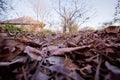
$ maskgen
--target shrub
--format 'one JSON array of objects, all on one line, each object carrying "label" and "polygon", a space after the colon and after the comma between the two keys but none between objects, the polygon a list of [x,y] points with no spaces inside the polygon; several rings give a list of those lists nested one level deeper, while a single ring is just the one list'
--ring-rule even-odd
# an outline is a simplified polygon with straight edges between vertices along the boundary
[{"label": "shrub", "polygon": [[21,28],[17,27],[12,24],[5,24],[4,26],[4,30],[5,29],[9,31],[23,31],[23,28]]},{"label": "shrub", "polygon": [[43,32],[43,33],[48,34],[54,34],[56,33],[48,29],[44,29]]}]

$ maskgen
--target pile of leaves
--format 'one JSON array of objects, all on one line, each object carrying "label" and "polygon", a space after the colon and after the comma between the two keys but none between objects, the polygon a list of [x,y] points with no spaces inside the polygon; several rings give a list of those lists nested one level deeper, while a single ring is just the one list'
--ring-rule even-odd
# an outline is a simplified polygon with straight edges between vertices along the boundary
[{"label": "pile of leaves", "polygon": [[120,80],[120,34],[119,32],[109,31],[92,32],[88,31],[84,32],[80,32],[76,34],[50,34],[38,33],[20,32],[16,32],[12,33],[8,32],[4,32],[1,28],[0,33],[0,80]]}]

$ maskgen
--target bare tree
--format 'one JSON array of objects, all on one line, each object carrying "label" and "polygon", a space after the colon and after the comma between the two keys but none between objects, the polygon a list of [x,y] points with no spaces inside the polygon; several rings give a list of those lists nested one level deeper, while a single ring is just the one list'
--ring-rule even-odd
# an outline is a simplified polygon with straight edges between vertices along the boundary
[{"label": "bare tree", "polygon": [[31,0],[30,2],[33,10],[35,13],[37,21],[39,21],[40,18],[42,21],[43,21],[45,17],[50,13],[46,12],[48,11],[47,6],[45,1],[41,0]]},{"label": "bare tree", "polygon": [[11,1],[9,0],[0,0],[0,21],[4,15],[5,17],[5,13],[6,14],[8,10],[13,9],[12,6]]},{"label": "bare tree", "polygon": [[36,14],[37,22],[39,17],[39,12],[41,11],[40,6],[40,0],[35,0],[33,3],[32,1],[33,5],[32,3],[33,9]]},{"label": "bare tree", "polygon": [[1,0],[0,1],[0,15],[4,14],[2,13],[6,11],[7,1]]},{"label": "bare tree", "polygon": [[115,9],[113,21],[113,24],[118,23],[120,26],[120,0],[117,0]]},{"label": "bare tree", "polygon": [[107,22],[103,22],[102,27],[102,28],[106,28],[106,27],[114,25],[115,26],[119,26],[120,24],[120,0],[116,0],[116,4],[115,9],[113,20]]},{"label": "bare tree", "polygon": [[86,14],[91,10],[87,9],[87,5],[85,5],[85,3],[80,2],[83,0],[68,0],[62,1],[64,0],[59,0],[58,3],[58,8],[54,10],[60,15],[61,19],[61,21],[63,25],[63,32],[65,33],[67,30],[67,28],[70,33],[72,28],[75,24],[76,25],[79,26],[87,21],[90,17],[91,16]]}]

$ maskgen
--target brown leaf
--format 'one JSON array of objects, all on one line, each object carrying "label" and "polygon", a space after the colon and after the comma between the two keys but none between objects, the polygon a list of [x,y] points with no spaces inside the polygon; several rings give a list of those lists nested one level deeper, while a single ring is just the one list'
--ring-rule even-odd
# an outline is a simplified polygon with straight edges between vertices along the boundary
[{"label": "brown leaf", "polygon": [[69,41],[67,41],[67,46],[72,47],[76,47],[78,46],[74,43]]},{"label": "brown leaf", "polygon": [[56,64],[54,65],[53,65],[47,68],[50,69],[48,70],[54,71],[58,73],[62,73],[67,74],[71,71],[70,70],[62,64],[58,64],[60,65]]},{"label": "brown leaf", "polygon": [[24,52],[25,53],[27,53],[32,59],[41,61],[42,59],[42,54],[38,49],[28,46],[26,46]]},{"label": "brown leaf", "polygon": [[108,33],[118,33],[120,29],[120,28],[115,26],[110,26],[108,27],[104,30]]},{"label": "brown leaf", "polygon": [[48,57],[46,60],[51,64],[64,64],[64,59],[65,61],[64,57],[56,56],[50,56],[52,57]]},{"label": "brown leaf", "polygon": [[27,61],[27,57],[22,57],[24,56],[21,57],[17,57],[17,59],[14,59],[10,62],[0,62],[0,67],[3,66],[9,66],[16,63],[25,63]]},{"label": "brown leaf", "polygon": [[36,80],[49,80],[49,76],[41,72],[39,72],[36,77]]},{"label": "brown leaf", "polygon": [[95,48],[103,50],[107,47],[107,45],[104,40],[102,40],[97,38],[95,39],[91,42],[92,47]]},{"label": "brown leaf", "polygon": [[49,45],[51,46],[45,47],[41,50],[44,51],[48,50],[51,54],[52,53],[56,50],[59,49],[59,46]]},{"label": "brown leaf", "polygon": [[73,80],[86,80],[84,79],[79,75],[80,74],[74,71],[72,71],[68,74],[71,78],[72,77]]},{"label": "brown leaf", "polygon": [[81,35],[74,38],[76,44],[78,44],[82,39],[81,40]]},{"label": "brown leaf", "polygon": [[91,47],[89,46],[78,46],[80,47],[67,48],[61,48],[52,53],[52,55],[64,55],[65,52],[69,52],[77,50],[80,50]]},{"label": "brown leaf", "polygon": [[0,33],[0,38],[8,37],[7,33]]},{"label": "brown leaf", "polygon": [[39,44],[34,41],[29,41],[28,39],[24,38],[19,38],[18,41],[25,44],[30,46],[33,47],[39,47],[39,49],[42,45],[43,44]]},{"label": "brown leaf", "polygon": [[108,70],[109,70],[115,74],[119,74],[120,76],[120,68],[116,67],[117,66],[112,65],[108,62],[105,62],[105,64]]},{"label": "brown leaf", "polygon": [[1,42],[0,47],[0,60],[2,61],[6,61],[10,60],[14,58],[23,51],[23,50],[25,46],[21,43],[18,42],[18,41],[10,39],[2,39],[4,40],[0,40],[0,44]]},{"label": "brown leaf", "polygon": [[73,61],[71,59],[67,58],[67,55],[66,58],[64,62],[65,67],[67,67],[71,69],[71,70],[75,70],[79,69],[77,65],[73,63]]},{"label": "brown leaf", "polygon": [[106,53],[114,53],[113,49],[111,48],[106,48]]},{"label": "brown leaf", "polygon": [[88,74],[92,73],[92,66],[90,65],[86,65],[86,66],[80,69],[81,74],[84,76],[86,76]]}]

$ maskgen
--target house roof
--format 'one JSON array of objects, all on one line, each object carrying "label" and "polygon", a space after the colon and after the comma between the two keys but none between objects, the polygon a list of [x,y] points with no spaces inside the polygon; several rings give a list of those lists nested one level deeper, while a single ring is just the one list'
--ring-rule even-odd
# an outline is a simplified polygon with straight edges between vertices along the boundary
[{"label": "house roof", "polygon": [[33,19],[33,18],[27,16],[23,16],[23,17],[13,19],[4,21],[1,23],[13,23],[17,24],[15,23],[24,24],[41,24],[41,27],[44,27],[46,25],[44,23]]}]

